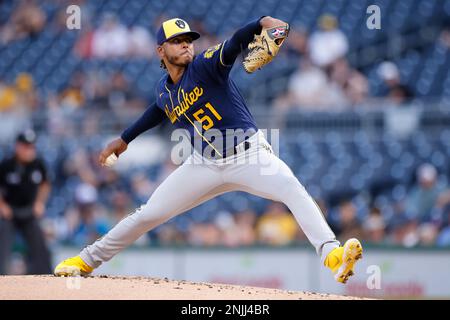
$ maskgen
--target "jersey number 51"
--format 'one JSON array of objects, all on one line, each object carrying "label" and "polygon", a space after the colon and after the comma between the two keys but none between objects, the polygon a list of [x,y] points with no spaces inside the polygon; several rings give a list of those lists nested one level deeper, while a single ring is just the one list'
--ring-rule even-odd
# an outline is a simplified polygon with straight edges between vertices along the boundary
[{"label": "jersey number 51", "polygon": [[[204,125],[201,127],[205,130],[207,130],[214,126],[214,122],[210,116],[206,114],[204,114],[205,112],[204,108],[200,108],[200,109],[193,113],[194,118],[199,122]],[[220,121],[222,118],[220,115],[211,104],[209,102],[205,104],[205,107],[213,114],[216,119]]]}]

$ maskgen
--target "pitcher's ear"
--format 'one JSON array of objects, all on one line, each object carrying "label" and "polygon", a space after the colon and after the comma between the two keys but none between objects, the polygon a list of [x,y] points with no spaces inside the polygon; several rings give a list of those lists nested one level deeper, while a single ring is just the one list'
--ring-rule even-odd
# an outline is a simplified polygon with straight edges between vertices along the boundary
[{"label": "pitcher's ear", "polygon": [[163,58],[164,54],[164,48],[161,46],[157,46],[156,48],[156,52],[161,59]]}]

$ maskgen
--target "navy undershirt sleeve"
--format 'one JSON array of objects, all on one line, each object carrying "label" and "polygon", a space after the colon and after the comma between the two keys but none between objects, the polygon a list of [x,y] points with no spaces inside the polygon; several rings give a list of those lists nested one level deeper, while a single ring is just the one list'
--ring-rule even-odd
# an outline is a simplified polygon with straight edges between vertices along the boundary
[{"label": "navy undershirt sleeve", "polygon": [[122,140],[128,144],[133,140],[139,135],[144,132],[156,126],[162,122],[165,118],[165,113],[161,109],[157,107],[156,102],[155,102],[142,114],[140,118],[124,131],[121,136]]},{"label": "navy undershirt sleeve", "polygon": [[228,65],[232,65],[237,57],[248,45],[253,39],[255,34],[260,34],[262,30],[260,23],[261,16],[259,19],[252,21],[236,31],[230,39],[226,41],[223,49],[222,56],[224,64]]}]

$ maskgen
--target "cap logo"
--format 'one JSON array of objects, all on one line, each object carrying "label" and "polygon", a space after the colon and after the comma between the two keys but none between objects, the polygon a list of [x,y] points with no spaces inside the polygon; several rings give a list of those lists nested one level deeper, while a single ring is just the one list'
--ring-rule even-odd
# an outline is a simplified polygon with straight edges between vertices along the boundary
[{"label": "cap logo", "polygon": [[176,20],[175,23],[180,29],[184,29],[185,27],[186,26],[184,21],[180,20]]}]

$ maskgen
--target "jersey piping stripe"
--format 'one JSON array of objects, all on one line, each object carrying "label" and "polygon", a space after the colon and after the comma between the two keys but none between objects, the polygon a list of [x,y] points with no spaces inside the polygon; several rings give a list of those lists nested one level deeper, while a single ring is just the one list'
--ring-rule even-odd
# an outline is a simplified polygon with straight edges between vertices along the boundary
[{"label": "jersey piping stripe", "polygon": [[194,128],[197,132],[203,139],[206,142],[222,157],[223,157],[221,153],[207,140],[209,139],[207,139],[203,136],[199,130],[191,120],[184,112],[183,114],[186,118],[193,126]]},{"label": "jersey piping stripe", "polygon": [[[222,154],[206,139],[201,133],[192,121],[188,118],[184,112],[183,114],[193,126],[194,128],[197,132],[202,138],[205,142],[207,142],[222,158]],[[179,105],[181,105],[180,98],[181,85],[178,90],[177,97]]]},{"label": "jersey piping stripe", "polygon": [[[167,88],[166,84],[164,85],[166,90],[168,91],[170,100],[171,101],[171,105],[172,107],[171,112],[173,112],[174,108],[173,100],[172,99],[170,90]],[[177,116],[177,120],[180,121],[178,118]]]},{"label": "jersey piping stripe", "polygon": [[178,102],[180,107],[182,108],[180,100],[180,95],[181,85],[178,90],[177,95]]},{"label": "jersey piping stripe", "polygon": [[[222,155],[201,133],[195,125],[184,112],[183,114],[186,118],[193,126],[194,128],[201,137],[206,142],[222,157]],[[170,100],[172,105],[172,112],[174,108],[173,100],[172,99],[170,90],[168,89],[166,85],[164,85],[166,90],[168,91]],[[181,85],[178,90],[178,94],[177,98],[180,105],[181,105],[179,98],[180,91],[181,89]],[[176,119],[179,121],[180,121],[178,118]]]},{"label": "jersey piping stripe", "polygon": [[226,39],[222,44],[219,55],[219,59],[221,64],[223,64],[221,65],[225,67],[229,67],[232,65],[227,65],[223,62],[222,57],[222,53],[224,46],[226,42]]}]

